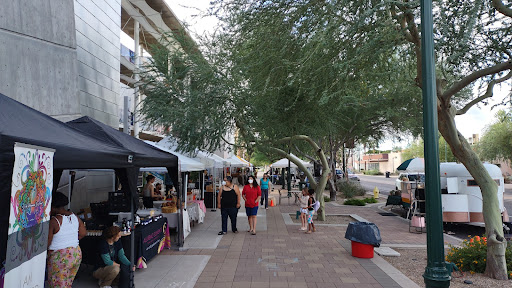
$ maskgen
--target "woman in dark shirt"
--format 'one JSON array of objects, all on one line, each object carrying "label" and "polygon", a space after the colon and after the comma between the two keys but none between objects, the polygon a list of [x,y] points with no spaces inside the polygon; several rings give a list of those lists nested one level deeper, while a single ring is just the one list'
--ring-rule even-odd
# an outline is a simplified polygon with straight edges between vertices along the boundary
[{"label": "woman in dark shirt", "polygon": [[124,252],[121,241],[118,240],[121,238],[121,231],[119,227],[115,226],[112,226],[105,229],[103,233],[105,240],[100,242],[99,252],[101,257],[100,266],[93,274],[93,277],[99,279],[99,286],[106,288],[111,287],[112,282],[119,276],[119,288],[129,287],[129,274],[130,266],[133,272],[135,268],[127,258]]},{"label": "woman in dark shirt", "polygon": [[218,206],[221,210],[222,222],[222,231],[219,232],[218,235],[223,235],[227,233],[227,219],[229,215],[231,222],[231,227],[233,232],[236,233],[238,232],[236,225],[238,210],[240,207],[240,201],[241,195],[238,186],[233,184],[231,176],[227,176],[223,182],[219,192],[218,199]]}]

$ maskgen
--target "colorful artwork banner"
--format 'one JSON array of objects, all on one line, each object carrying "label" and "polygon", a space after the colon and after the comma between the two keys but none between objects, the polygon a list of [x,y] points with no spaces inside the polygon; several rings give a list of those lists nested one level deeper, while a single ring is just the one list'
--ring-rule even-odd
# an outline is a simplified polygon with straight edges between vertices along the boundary
[{"label": "colorful artwork banner", "polygon": [[16,143],[14,147],[15,160],[13,170],[11,190],[10,211],[6,263],[5,287],[44,287],[44,278],[46,259],[46,255],[53,183],[53,162],[54,150],[20,143]]}]

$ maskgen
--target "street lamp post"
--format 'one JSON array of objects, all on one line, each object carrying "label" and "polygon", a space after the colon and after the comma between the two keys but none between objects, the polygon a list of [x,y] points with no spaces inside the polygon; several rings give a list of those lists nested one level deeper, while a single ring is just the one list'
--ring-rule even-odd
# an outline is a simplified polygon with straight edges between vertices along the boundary
[{"label": "street lamp post", "polygon": [[425,284],[427,288],[440,287],[449,287],[451,278],[446,267],[444,256],[443,225],[442,218],[440,186],[439,153],[437,111],[436,80],[435,72],[433,30],[432,0],[421,0],[421,37],[423,112],[424,134],[425,139],[424,152],[425,157],[426,195],[427,253],[427,258],[428,262],[423,275]]}]

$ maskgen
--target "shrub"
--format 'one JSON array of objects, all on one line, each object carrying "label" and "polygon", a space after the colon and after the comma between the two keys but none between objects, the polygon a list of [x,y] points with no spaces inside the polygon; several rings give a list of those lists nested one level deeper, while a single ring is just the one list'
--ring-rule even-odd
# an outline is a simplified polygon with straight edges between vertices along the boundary
[{"label": "shrub", "polygon": [[[446,260],[453,263],[462,271],[468,271],[471,273],[484,273],[486,267],[487,245],[487,241],[486,237],[476,236],[468,240],[463,240],[461,247],[451,247],[446,256]],[[512,242],[508,242],[505,255],[507,263],[507,273],[510,279],[512,279]]]},{"label": "shrub", "polygon": [[383,173],[377,170],[367,170],[363,172],[365,175],[383,175]]},{"label": "shrub", "polygon": [[332,199],[328,196],[324,196],[324,202],[330,202],[331,200]]},{"label": "shrub", "polygon": [[365,206],[366,204],[367,203],[363,200],[359,199],[349,199],[344,201],[344,205],[362,206]]},{"label": "shrub", "polygon": [[365,195],[366,191],[361,185],[357,182],[342,180],[337,182],[337,190],[343,194],[344,198],[352,198],[356,196],[361,196]]},{"label": "shrub", "polygon": [[374,199],[376,198],[371,198],[372,197],[368,198],[364,198],[363,201],[366,203],[370,203],[368,204],[374,203],[378,203],[378,200]]}]

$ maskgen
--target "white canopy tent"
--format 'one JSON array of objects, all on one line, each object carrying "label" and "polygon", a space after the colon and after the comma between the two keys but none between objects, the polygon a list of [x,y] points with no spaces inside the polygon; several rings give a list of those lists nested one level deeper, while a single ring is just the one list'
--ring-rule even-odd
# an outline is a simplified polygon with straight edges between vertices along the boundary
[{"label": "white canopy tent", "polygon": [[253,165],[248,161],[243,158],[239,157],[236,157],[247,165],[247,166],[251,167],[255,166]]},{"label": "white canopy tent", "polygon": [[[201,171],[205,170],[205,165],[202,163],[186,156],[169,148],[163,147],[154,142],[148,141],[143,141],[166,152],[174,154],[178,157],[179,167],[181,172],[186,172]],[[148,171],[161,172],[160,169],[165,172],[167,171],[165,167],[154,167],[150,168],[146,168],[140,170],[143,171]]]},{"label": "white canopy tent", "polygon": [[[271,168],[287,168],[288,166],[289,161],[287,158],[283,158],[271,164]],[[313,167],[313,164],[304,161],[300,159],[299,159],[303,165],[307,168]],[[290,160],[290,167],[294,168],[298,168],[298,166],[292,162]],[[297,156],[292,155],[295,157]]]},{"label": "white canopy tent", "polygon": [[231,167],[248,167],[249,165],[238,158],[237,156],[233,155],[230,158],[224,159],[229,162]]}]

